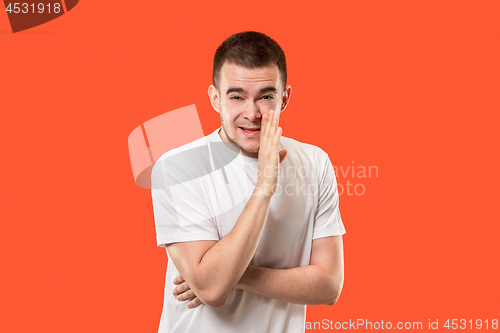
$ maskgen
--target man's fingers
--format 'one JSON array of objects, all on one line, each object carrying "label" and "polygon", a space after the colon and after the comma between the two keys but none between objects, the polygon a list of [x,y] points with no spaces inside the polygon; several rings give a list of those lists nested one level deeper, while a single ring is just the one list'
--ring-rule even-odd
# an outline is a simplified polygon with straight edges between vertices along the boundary
[{"label": "man's fingers", "polygon": [[267,116],[266,131],[265,135],[271,138],[274,134],[274,129],[276,126],[275,112],[272,109]]},{"label": "man's fingers", "polygon": [[271,119],[270,117],[270,115],[266,115],[266,114],[262,116],[261,133],[261,138],[266,136],[268,135],[269,127],[269,123]]},{"label": "man's fingers", "polygon": [[193,298],[197,296],[194,293],[191,289],[188,289],[187,291],[181,294],[176,297],[178,301],[184,301],[193,299]]},{"label": "man's fingers", "polygon": [[271,138],[271,142],[272,152],[274,154],[278,153],[279,147],[280,137],[281,139],[282,128],[280,127],[279,126],[274,134],[275,135]]},{"label": "man's fingers", "polygon": [[274,111],[271,110],[269,114],[269,121],[270,119],[268,135],[272,138],[274,135],[274,131],[276,124],[276,117]]},{"label": "man's fingers", "polygon": [[180,275],[178,276],[177,277],[173,279],[173,283],[176,285],[178,285],[184,282],[185,282],[182,276]]},{"label": "man's fingers", "polygon": [[278,144],[281,136],[282,130],[282,128],[281,127],[278,127],[276,131],[274,132],[272,138],[271,136],[272,141],[276,146],[277,142]]},{"label": "man's fingers", "polygon": [[276,134],[277,130],[277,118],[278,118],[274,112],[275,111],[271,111],[270,116],[271,114],[271,122],[269,132],[269,139],[272,140]]},{"label": "man's fingers", "polygon": [[273,139],[276,134],[278,126],[277,125],[278,118],[272,110],[267,114],[263,115],[261,126],[260,147],[259,151],[265,152],[272,148],[273,144]]},{"label": "man's fingers", "polygon": [[189,285],[185,282],[183,282],[175,288],[174,287],[173,294],[175,296],[177,296],[185,292],[190,289]]},{"label": "man's fingers", "polygon": [[196,307],[204,303],[198,298],[196,296],[194,299],[189,302],[188,301],[187,307],[191,309]]}]

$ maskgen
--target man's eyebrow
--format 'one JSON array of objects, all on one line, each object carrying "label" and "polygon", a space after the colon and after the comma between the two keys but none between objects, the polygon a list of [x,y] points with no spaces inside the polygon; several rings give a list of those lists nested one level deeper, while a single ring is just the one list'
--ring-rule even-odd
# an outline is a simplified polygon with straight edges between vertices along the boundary
[{"label": "man's eyebrow", "polygon": [[244,89],[240,88],[233,87],[235,88],[229,88],[226,93],[226,95],[227,95],[233,92],[244,93],[245,93]]},{"label": "man's eyebrow", "polygon": [[[276,92],[277,90],[276,88],[272,86],[268,86],[259,90],[259,94],[263,94],[269,92]],[[236,92],[244,94],[247,92],[244,89],[236,87],[232,87],[234,88],[229,88],[226,93],[226,95],[227,95],[233,92]]]},{"label": "man's eyebrow", "polygon": [[269,92],[275,92],[278,90],[275,87],[271,86],[270,86],[259,90],[259,94],[263,94]]}]

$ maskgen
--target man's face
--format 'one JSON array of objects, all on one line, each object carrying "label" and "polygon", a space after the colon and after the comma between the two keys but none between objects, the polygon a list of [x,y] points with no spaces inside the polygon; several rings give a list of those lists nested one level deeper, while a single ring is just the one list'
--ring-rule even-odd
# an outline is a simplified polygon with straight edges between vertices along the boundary
[{"label": "man's face", "polygon": [[284,110],[287,104],[292,89],[289,85],[285,91],[281,83],[279,70],[276,64],[265,67],[250,69],[225,62],[222,66],[219,79],[219,89],[210,85],[209,94],[213,106],[220,114],[222,129],[219,134],[223,142],[230,142],[246,156],[257,158],[260,144],[260,131],[262,116],[273,110],[279,119],[280,112]]}]

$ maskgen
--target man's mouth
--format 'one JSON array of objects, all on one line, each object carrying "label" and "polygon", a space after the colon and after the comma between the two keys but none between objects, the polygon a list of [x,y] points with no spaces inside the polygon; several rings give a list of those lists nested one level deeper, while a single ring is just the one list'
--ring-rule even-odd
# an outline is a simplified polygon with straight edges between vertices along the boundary
[{"label": "man's mouth", "polygon": [[259,133],[260,133],[260,128],[244,127],[239,127],[245,135],[249,136],[253,136]]}]

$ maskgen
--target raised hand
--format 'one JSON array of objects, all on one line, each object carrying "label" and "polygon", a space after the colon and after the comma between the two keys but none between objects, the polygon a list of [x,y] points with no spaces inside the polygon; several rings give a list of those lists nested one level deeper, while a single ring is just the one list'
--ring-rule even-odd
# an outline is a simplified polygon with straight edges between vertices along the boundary
[{"label": "raised hand", "polygon": [[264,194],[273,196],[278,185],[279,173],[279,164],[285,160],[287,153],[286,149],[278,152],[282,129],[277,126],[277,117],[273,110],[268,115],[264,114],[262,118],[260,136],[260,144],[258,157],[259,167],[259,173],[257,182],[256,191],[262,191]]}]

